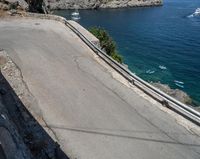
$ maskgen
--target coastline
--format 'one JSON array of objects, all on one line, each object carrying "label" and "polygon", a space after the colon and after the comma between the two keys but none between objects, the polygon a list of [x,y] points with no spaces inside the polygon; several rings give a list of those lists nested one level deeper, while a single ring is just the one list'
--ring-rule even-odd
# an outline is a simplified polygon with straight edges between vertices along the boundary
[{"label": "coastline", "polygon": [[66,2],[65,0],[61,0],[57,1],[53,0],[50,2],[45,1],[45,5],[51,10],[55,10],[76,9],[112,9],[123,8],[140,7],[147,7],[158,6],[162,6],[163,4],[163,0],[148,0],[144,1],[136,0],[125,0],[127,1],[122,0],[116,1],[116,0],[101,2],[97,1],[99,0],[94,0],[90,2],[88,1],[82,0],[84,1],[77,4],[74,3],[74,1],[70,1]]},{"label": "coastline", "polygon": [[[200,106],[199,88],[200,84],[197,76],[199,65],[197,61],[194,57],[198,57],[198,45],[195,41],[193,42],[186,38],[180,38],[179,34],[175,34],[180,30],[181,34],[187,36],[191,39],[196,39],[198,29],[199,17],[189,18],[185,16],[193,13],[197,5],[193,3],[193,8],[184,6],[190,2],[182,4],[180,1],[174,7],[173,2],[169,2],[165,1],[165,7],[139,8],[111,9],[100,9],[96,11],[88,10],[79,10],[81,17],[80,24],[88,28],[95,26],[99,26],[107,29],[116,41],[125,60],[131,70],[147,81],[152,81],[156,82],[160,81],[164,84],[168,84],[173,89],[179,89],[185,91],[189,96],[193,98],[193,104],[195,107]],[[63,10],[57,12],[58,15],[61,15],[69,19],[72,11],[61,11]],[[177,86],[175,80],[182,81],[184,82],[184,87]],[[184,13],[180,13],[178,10],[179,5],[185,9]],[[163,70],[158,67],[159,65],[163,65],[167,67],[167,69]],[[118,26],[118,24],[130,24],[126,26],[127,30],[123,29],[124,25]],[[150,69],[155,71],[155,73],[147,73],[145,72]],[[176,18],[170,11],[171,8],[177,15]],[[173,43],[173,39],[178,40],[177,43]],[[149,62],[145,55],[151,58]],[[187,24],[187,28],[182,24]],[[113,19],[116,15],[117,20]],[[171,30],[169,27],[176,28]],[[131,49],[132,45],[136,48]],[[161,27],[158,29],[157,24]],[[183,32],[187,29],[187,33]],[[187,54],[188,58],[184,58]],[[188,53],[192,54],[190,57]],[[166,12],[167,16],[164,16]],[[123,30],[123,33],[119,32]],[[168,58],[170,59],[168,64]],[[173,38],[175,35],[176,39]]]},{"label": "coastline", "polygon": [[[112,56],[112,53],[110,53],[111,48],[113,48],[112,46],[115,46],[116,42],[112,40],[114,39],[108,34],[108,33],[105,29],[96,27],[93,27],[89,29],[89,32],[95,37],[98,39],[98,40],[99,41],[94,44],[101,47],[101,48],[107,46],[107,50],[110,52],[107,52],[105,48],[103,50],[111,57],[115,60],[120,63],[128,69],[128,65],[126,65],[123,61],[123,57],[116,49],[116,47],[114,47],[114,50],[113,52],[117,52],[117,53],[120,57],[121,55],[122,61],[118,61],[118,59],[115,59],[115,56]],[[179,101],[187,105],[194,107],[199,107],[191,97],[184,91],[176,88],[176,89],[171,88],[168,84],[164,84],[159,81],[157,82],[150,82],[150,84],[164,92],[172,97],[173,97]],[[111,40],[113,45],[109,45],[112,43],[109,40]],[[104,35],[104,38],[102,38],[102,35]],[[104,40],[107,39],[109,39],[108,40]],[[103,46],[102,44],[103,41]],[[85,30],[84,28],[83,30]]]}]

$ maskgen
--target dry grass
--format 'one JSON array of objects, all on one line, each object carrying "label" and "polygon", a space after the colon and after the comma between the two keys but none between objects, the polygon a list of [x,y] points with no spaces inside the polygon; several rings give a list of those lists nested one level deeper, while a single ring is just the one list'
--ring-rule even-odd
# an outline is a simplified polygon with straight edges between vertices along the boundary
[{"label": "dry grass", "polygon": [[4,16],[8,15],[7,11],[0,9],[0,17],[6,17]]}]

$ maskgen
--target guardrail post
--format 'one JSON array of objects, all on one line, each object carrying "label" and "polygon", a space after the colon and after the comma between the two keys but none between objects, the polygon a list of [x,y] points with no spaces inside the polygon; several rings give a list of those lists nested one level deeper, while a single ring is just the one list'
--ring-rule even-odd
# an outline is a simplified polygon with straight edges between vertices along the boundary
[{"label": "guardrail post", "polygon": [[131,84],[135,85],[135,80],[133,78],[131,81]]},{"label": "guardrail post", "polygon": [[168,108],[170,108],[169,105],[169,104],[166,100],[162,100],[161,103],[162,105]]}]

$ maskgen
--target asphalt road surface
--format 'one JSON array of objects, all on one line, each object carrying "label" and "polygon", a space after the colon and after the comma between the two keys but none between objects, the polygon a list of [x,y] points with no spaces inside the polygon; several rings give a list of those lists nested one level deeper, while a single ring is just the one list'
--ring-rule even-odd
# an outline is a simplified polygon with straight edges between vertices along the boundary
[{"label": "asphalt road surface", "polygon": [[24,79],[29,89],[37,100],[41,115],[53,132],[62,148],[71,158],[86,159],[200,159],[200,140],[199,136],[191,133],[184,127],[178,124],[175,118],[158,107],[162,107],[156,102],[150,102],[131,89],[114,79],[112,75],[107,68],[97,62],[92,52],[77,36],[61,23],[49,20],[27,19],[0,20],[0,21],[0,48],[4,48],[21,70]]}]

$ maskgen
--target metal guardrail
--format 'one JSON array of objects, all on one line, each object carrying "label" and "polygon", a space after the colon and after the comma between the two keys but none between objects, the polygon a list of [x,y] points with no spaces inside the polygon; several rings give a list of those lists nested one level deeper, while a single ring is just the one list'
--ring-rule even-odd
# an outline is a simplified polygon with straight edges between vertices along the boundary
[{"label": "metal guardrail", "polygon": [[103,51],[95,45],[89,40],[80,32],[72,25],[66,20],[63,21],[65,21],[65,25],[67,26],[79,37],[97,54],[107,63],[113,68],[130,82],[138,87],[150,95],[155,99],[161,103],[165,105],[169,108],[172,109],[186,118],[193,122],[199,126],[200,126],[200,112],[199,112],[184,104],[165,93],[156,88],[133,73],[122,65],[117,62],[114,60]]}]

